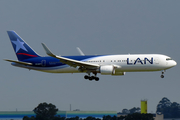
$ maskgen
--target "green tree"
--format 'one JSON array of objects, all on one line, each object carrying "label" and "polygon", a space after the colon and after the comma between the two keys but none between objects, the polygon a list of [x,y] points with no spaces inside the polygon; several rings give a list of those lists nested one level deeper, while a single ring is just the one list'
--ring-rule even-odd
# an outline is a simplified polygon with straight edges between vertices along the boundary
[{"label": "green tree", "polygon": [[180,118],[180,105],[178,103],[174,102],[171,104],[171,107],[170,112],[172,117],[175,118]]},{"label": "green tree", "polygon": [[23,120],[35,120],[35,117],[33,116],[31,117],[25,116],[24,115]]},{"label": "green tree", "polygon": [[131,112],[127,109],[123,109],[122,112],[124,114],[129,114]]},{"label": "green tree", "polygon": [[132,114],[128,114],[125,118],[125,120],[154,120],[153,115],[151,114],[142,114],[138,113],[134,113]]},{"label": "green tree", "polygon": [[130,114],[136,113],[140,113],[140,109],[141,108],[137,107],[138,108],[134,107],[128,111],[130,111]]},{"label": "green tree", "polygon": [[140,113],[140,108],[138,106],[137,108],[135,107],[132,108],[128,110],[129,109],[123,109],[122,112],[123,114],[127,114]]},{"label": "green tree", "polygon": [[123,120],[127,117],[125,116],[122,116],[118,117],[118,120]]},{"label": "green tree", "polygon": [[179,104],[175,102],[171,103],[169,99],[165,97],[163,98],[162,99],[157,106],[157,110],[156,113],[159,114],[164,114],[164,118],[179,118],[180,116],[180,105]]},{"label": "green tree", "polygon": [[83,120],[96,120],[96,118],[94,117],[88,116],[90,117],[88,117]]},{"label": "green tree", "polygon": [[115,116],[112,117],[109,115],[105,116],[103,116],[103,120],[117,120],[117,117]]},{"label": "green tree", "polygon": [[51,120],[66,120],[66,118],[64,117],[56,116]]},{"label": "green tree", "polygon": [[33,111],[35,112],[36,116],[36,120],[53,120],[54,119],[56,114],[58,110],[55,105],[54,105],[50,103],[48,104],[44,102],[45,103],[40,103]]},{"label": "green tree", "polygon": [[67,120],[80,120],[80,119],[77,115],[76,117],[68,118],[65,119]]}]

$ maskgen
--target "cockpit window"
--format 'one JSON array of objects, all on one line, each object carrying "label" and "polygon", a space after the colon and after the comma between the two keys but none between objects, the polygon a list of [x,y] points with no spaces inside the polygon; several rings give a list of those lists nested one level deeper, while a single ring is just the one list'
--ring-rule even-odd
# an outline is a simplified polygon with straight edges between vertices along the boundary
[{"label": "cockpit window", "polygon": [[166,61],[172,60],[172,58],[166,58]]}]

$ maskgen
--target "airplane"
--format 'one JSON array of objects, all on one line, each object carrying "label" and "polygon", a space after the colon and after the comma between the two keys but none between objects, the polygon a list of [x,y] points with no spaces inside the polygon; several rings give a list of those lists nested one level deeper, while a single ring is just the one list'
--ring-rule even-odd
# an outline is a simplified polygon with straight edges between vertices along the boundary
[{"label": "airplane", "polygon": [[[48,47],[43,43],[42,44],[43,47],[46,52],[47,56],[44,57],[37,54],[15,31],[7,31],[9,37],[15,52],[18,59],[18,60],[3,59],[6,61],[12,62],[11,64],[14,66],[43,72],[54,73],[86,73],[89,75],[85,75],[84,78],[89,80],[92,81],[92,80],[99,81],[99,77],[97,77],[97,73],[100,73],[102,75],[123,76],[127,72],[140,72],[161,71],[162,73],[160,78],[164,78],[164,73],[166,70],[171,68],[177,65],[176,61],[165,55],[159,54],[137,54],[115,55],[84,55],[84,53],[78,48],[77,48],[81,54],[81,56],[58,56],[52,53]],[[91,73],[95,75],[91,76]]]}]

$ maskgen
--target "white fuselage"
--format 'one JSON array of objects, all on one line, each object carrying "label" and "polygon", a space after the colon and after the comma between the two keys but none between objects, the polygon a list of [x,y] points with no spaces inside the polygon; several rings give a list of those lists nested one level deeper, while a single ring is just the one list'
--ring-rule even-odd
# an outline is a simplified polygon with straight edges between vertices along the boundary
[{"label": "white fuselage", "polygon": [[[112,65],[116,67],[116,72],[133,72],[152,71],[159,71],[168,69],[176,65],[177,63],[169,57],[165,55],[157,54],[129,54],[127,55],[107,55],[94,57],[82,60],[84,62],[86,62],[100,65],[101,66],[108,65]],[[43,67],[30,66],[13,63],[12,65],[25,68],[36,70],[44,72],[55,73],[80,73],[80,71],[76,68],[72,67],[68,65],[55,66],[51,67],[41,66]]]}]

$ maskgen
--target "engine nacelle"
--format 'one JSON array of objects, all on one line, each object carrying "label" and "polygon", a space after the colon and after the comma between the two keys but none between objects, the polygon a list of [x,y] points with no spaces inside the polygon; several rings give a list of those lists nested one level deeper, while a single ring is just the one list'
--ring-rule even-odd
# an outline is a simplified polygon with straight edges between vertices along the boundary
[{"label": "engine nacelle", "polygon": [[100,69],[100,73],[103,75],[110,75],[115,74],[115,70],[113,65],[103,65],[105,66],[101,66]]},{"label": "engine nacelle", "polygon": [[116,73],[111,75],[118,76],[125,75],[125,72],[114,72]]},{"label": "engine nacelle", "polygon": [[115,68],[115,66],[111,65],[103,65],[105,66],[101,66],[100,69],[100,73],[103,75],[118,75],[116,76],[121,75],[125,75],[125,72],[117,72]]}]

